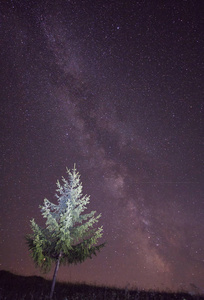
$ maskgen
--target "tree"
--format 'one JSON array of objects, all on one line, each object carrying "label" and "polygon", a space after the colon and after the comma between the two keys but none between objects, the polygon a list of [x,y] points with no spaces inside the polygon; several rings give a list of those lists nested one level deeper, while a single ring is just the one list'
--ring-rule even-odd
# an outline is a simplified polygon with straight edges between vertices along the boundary
[{"label": "tree", "polygon": [[31,228],[34,233],[26,235],[26,241],[36,266],[46,273],[49,271],[53,262],[56,263],[50,295],[50,299],[52,299],[55,285],[57,272],[59,268],[60,264],[74,264],[81,263],[96,254],[105,245],[104,243],[97,245],[98,239],[102,237],[103,231],[102,226],[95,229],[94,224],[98,222],[98,221],[102,214],[95,216],[96,212],[84,213],[85,209],[87,209],[87,205],[90,201],[90,196],[84,195],[82,193],[82,184],[80,180],[80,176],[74,165],[72,172],[67,168],[68,180],[62,177],[62,185],[58,179],[56,192],[57,204],[51,203],[48,199],[44,199],[44,203],[42,207],[40,205],[42,216],[46,219],[45,228],[40,227],[33,218],[31,221]]}]

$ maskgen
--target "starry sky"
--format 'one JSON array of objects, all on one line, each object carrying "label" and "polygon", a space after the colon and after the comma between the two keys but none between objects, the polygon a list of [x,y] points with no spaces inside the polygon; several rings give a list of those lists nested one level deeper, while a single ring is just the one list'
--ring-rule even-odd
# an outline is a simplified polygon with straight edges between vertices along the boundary
[{"label": "starry sky", "polygon": [[[165,1],[85,0],[28,1],[24,0],[0,0],[1,37],[1,108],[0,112],[1,144],[0,259],[0,268],[24,275],[41,274],[35,268],[24,240],[24,235],[30,232],[30,219],[34,217],[39,224],[43,224],[39,207],[45,197],[55,203],[56,180],[66,175],[66,167],[71,168],[76,164],[83,184],[83,193],[91,196],[89,209],[103,213],[99,223],[104,226],[104,235],[101,242],[106,241],[107,245],[96,257],[77,266],[60,267],[57,280],[84,282],[110,286],[169,289],[173,290],[197,288],[204,290],[204,238],[203,131],[203,62],[202,1],[180,0]],[[51,278],[52,272],[46,277]]]}]

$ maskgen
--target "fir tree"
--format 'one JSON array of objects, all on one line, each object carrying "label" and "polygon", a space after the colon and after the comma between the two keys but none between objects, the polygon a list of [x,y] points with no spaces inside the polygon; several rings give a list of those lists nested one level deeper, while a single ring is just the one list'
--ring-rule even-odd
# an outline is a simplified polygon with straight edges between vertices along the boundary
[{"label": "fir tree", "polygon": [[62,176],[62,184],[58,180],[56,192],[57,204],[51,203],[48,199],[44,199],[44,203],[42,207],[40,205],[42,216],[46,219],[45,228],[40,227],[33,218],[31,221],[31,226],[33,233],[26,236],[26,240],[33,259],[37,267],[39,267],[42,271],[47,272],[49,271],[53,261],[56,265],[53,277],[50,299],[52,299],[55,285],[57,271],[58,271],[60,264],[74,264],[81,263],[88,258],[92,258],[92,255],[96,255],[105,244],[101,244],[97,245],[98,239],[102,237],[103,231],[102,227],[95,228],[94,224],[98,222],[101,214],[95,216],[96,212],[84,213],[90,200],[90,196],[84,195],[82,193],[82,185],[79,174],[74,165],[74,169],[71,171],[67,169],[68,177],[68,181]]}]

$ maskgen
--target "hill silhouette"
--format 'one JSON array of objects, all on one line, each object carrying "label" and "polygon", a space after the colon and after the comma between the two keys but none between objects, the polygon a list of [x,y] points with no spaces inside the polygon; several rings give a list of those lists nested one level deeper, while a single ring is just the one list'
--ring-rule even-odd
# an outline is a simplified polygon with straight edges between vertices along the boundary
[{"label": "hill silhouette", "polygon": [[[151,300],[166,300],[170,299],[195,300],[204,300],[204,297],[200,295],[190,295],[189,293],[181,292],[176,293],[174,292],[164,292],[149,290],[151,291],[137,290],[131,290],[107,287],[103,287],[91,285],[83,284],[63,283],[57,282],[53,300],[74,300],[85,299],[90,300],[95,299],[100,300],[104,299],[110,300],[114,299],[120,300],[124,299],[133,300],[133,299],[144,300],[150,299]],[[0,270],[0,300],[44,300],[48,299],[49,294],[51,285],[51,281],[45,279],[39,276],[27,276],[16,275],[8,271]]]}]

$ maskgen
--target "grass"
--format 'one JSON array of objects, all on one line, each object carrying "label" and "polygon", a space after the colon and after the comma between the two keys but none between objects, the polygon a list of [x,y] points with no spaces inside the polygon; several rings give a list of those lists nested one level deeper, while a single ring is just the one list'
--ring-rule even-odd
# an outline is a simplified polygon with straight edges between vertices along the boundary
[{"label": "grass", "polygon": [[[204,299],[204,297],[200,295],[194,295],[194,296],[184,292],[175,293],[171,292],[147,291],[132,290],[104,287],[99,287],[91,285],[81,284],[61,283],[57,282],[56,285],[53,300],[94,300],[92,299],[99,300],[147,300],[147,299],[154,300],[170,300],[176,299],[189,300],[193,300]],[[15,275],[7,271],[0,271],[0,300],[45,300],[50,298],[48,296],[50,291],[51,285],[51,281],[49,281],[37,276],[27,277]]]}]

